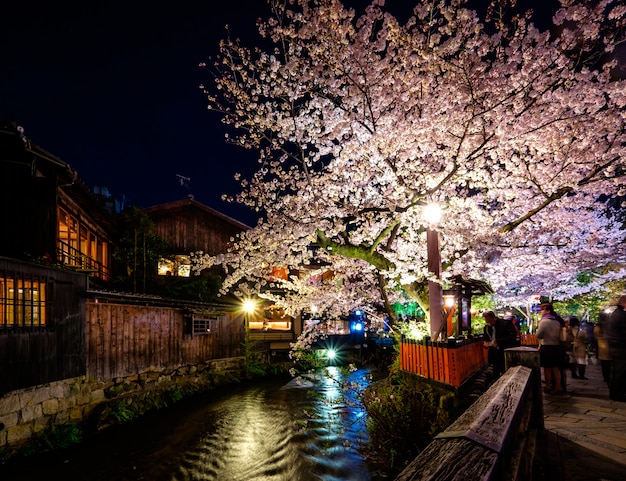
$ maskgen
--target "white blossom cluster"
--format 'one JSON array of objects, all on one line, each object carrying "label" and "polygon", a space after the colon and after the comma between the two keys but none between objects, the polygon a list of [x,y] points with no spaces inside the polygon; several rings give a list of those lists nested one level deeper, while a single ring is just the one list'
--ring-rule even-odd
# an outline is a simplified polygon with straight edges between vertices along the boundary
[{"label": "white blossom cluster", "polygon": [[[344,312],[356,306],[385,305],[399,297],[401,287],[416,293],[428,278],[425,206],[436,201],[444,210],[438,226],[444,281],[454,275],[487,281],[503,300],[538,294],[566,296],[597,288],[605,281],[624,275],[626,256],[623,220],[608,205],[625,196],[626,82],[615,75],[617,63],[611,53],[624,38],[625,8],[612,1],[563,0],[553,20],[558,29],[541,31],[527,14],[494,24],[466,7],[466,1],[417,2],[410,19],[402,23],[385,11],[383,0],[376,0],[359,15],[336,0],[297,0],[274,4],[275,17],[260,23],[260,32],[275,48],[252,51],[229,39],[222,42],[222,57],[215,63],[215,88],[206,87],[209,104],[237,133],[228,140],[259,152],[258,169],[251,179],[242,179],[242,191],[237,200],[264,214],[258,225],[238,238],[230,252],[214,258],[198,255],[196,268],[221,263],[229,273],[223,289],[256,291],[294,312],[313,305],[330,312]],[[289,269],[288,280],[272,279],[269,274],[275,265]],[[585,270],[595,272],[592,283],[581,287],[576,277]],[[310,277],[326,271],[335,275],[316,284]]]}]

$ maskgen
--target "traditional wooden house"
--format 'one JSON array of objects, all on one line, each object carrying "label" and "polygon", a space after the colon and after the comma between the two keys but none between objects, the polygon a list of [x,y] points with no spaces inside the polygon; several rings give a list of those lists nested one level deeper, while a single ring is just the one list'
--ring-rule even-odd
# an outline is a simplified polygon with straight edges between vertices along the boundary
[{"label": "traditional wooden house", "polygon": [[77,172],[60,159],[34,144],[25,136],[23,128],[11,123],[0,124],[0,222],[4,227],[6,234],[0,237],[0,254],[11,258],[31,261],[35,260],[52,265],[90,274],[95,281],[109,281],[111,277],[112,243],[117,234],[114,219],[79,178]]},{"label": "traditional wooden house", "polygon": [[[236,376],[241,374],[244,315],[222,304],[191,301],[146,294],[115,292],[110,289],[113,253],[120,235],[115,218],[79,179],[77,173],[66,163],[32,143],[18,125],[0,123],[0,220],[4,228],[0,241],[0,448],[19,445],[48,427],[87,419],[98,405],[135,391],[156,389],[163,383],[204,382],[213,377],[223,378],[227,370]],[[186,253],[199,247],[217,250],[223,248],[232,235],[246,227],[215,212],[210,213],[215,220],[189,219],[182,211],[175,215],[192,223],[182,226],[180,253]],[[187,243],[189,237],[205,239],[201,244]]]},{"label": "traditional wooden house", "polygon": [[4,227],[0,242],[0,349],[0,394],[16,389],[85,374],[85,296],[89,281],[107,283],[111,274],[111,249],[115,226],[112,216],[99,204],[69,165],[29,141],[21,127],[11,123],[0,124],[0,222]]},{"label": "traditional wooden house", "polygon": [[[186,277],[191,275],[191,262],[190,253],[200,251],[212,255],[226,252],[235,237],[250,227],[190,198],[152,207],[143,210],[155,224],[155,233],[167,240],[176,253],[173,261],[163,259],[159,266],[159,274],[168,277]],[[247,314],[247,323],[249,339],[255,343],[260,351],[276,354],[277,350],[284,353],[290,349],[290,345],[302,329],[301,321],[285,315],[282,310],[266,303],[259,302],[254,311]],[[268,269],[268,280],[275,277],[286,278],[286,269]],[[235,307],[243,311],[242,300],[233,299]],[[194,315],[192,322],[197,323]]]},{"label": "traditional wooden house", "polygon": [[158,268],[159,275],[179,277],[189,277],[191,273],[191,253],[201,251],[207,254],[214,255],[226,252],[234,237],[250,227],[215,210],[195,200],[192,196],[184,199],[143,209],[144,213],[154,222],[155,228],[154,233],[164,238],[175,252],[174,259],[163,259]]}]

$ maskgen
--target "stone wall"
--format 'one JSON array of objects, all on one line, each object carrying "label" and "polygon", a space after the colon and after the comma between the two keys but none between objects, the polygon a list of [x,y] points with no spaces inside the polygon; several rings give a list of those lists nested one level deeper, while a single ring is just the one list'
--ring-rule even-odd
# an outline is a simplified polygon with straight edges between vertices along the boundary
[{"label": "stone wall", "polygon": [[130,400],[134,397],[143,396],[147,393],[168,389],[179,389],[189,392],[205,389],[237,379],[241,378],[243,364],[243,357],[207,361],[199,365],[185,366],[169,371],[148,371],[123,378],[118,378],[103,382],[92,380],[82,376],[18,390],[12,391],[0,398],[0,450],[6,451],[9,456],[29,441],[50,428],[70,423],[80,424],[89,420],[96,409],[122,398]]}]

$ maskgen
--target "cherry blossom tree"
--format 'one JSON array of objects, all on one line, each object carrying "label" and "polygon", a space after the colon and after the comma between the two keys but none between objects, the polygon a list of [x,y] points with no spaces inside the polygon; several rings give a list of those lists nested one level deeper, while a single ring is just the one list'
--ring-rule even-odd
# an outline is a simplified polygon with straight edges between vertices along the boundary
[{"label": "cherry blossom tree", "polygon": [[[402,22],[386,11],[384,0],[375,0],[359,14],[336,0],[270,1],[273,15],[258,25],[265,47],[249,49],[234,39],[221,42],[221,55],[209,69],[215,73],[215,85],[205,87],[209,105],[232,129],[228,141],[259,152],[257,172],[242,182],[242,193],[235,198],[263,215],[257,226],[241,235],[230,252],[217,257],[197,256],[197,269],[221,263],[229,273],[222,289],[261,294],[295,312],[313,305],[332,314],[359,306],[386,307],[406,294],[417,300],[428,314],[427,281],[434,278],[427,268],[425,205],[437,202],[444,212],[436,228],[439,233],[444,284],[453,276],[486,280],[503,300],[518,300],[537,293],[567,296],[575,287],[577,293],[625,274],[626,253],[623,224],[608,202],[625,195],[626,85],[615,73],[618,65],[614,52],[623,39],[626,7],[617,1],[562,0],[550,29],[543,31],[534,24],[532,12],[517,13],[500,0],[480,16],[462,0],[426,0],[417,2],[409,18]],[[285,279],[271,276],[273,266],[287,267],[292,275]],[[592,280],[581,288],[576,280],[581,272],[591,273]],[[333,271],[331,279],[313,282],[324,271]]]}]

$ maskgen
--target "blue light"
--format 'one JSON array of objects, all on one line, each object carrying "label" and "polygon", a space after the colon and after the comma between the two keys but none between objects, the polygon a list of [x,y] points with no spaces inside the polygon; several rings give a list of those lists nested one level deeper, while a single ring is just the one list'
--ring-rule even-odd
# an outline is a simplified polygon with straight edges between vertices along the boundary
[{"label": "blue light", "polygon": [[363,328],[363,324],[361,323],[354,323],[353,325],[353,329],[356,331],[361,331]]}]

